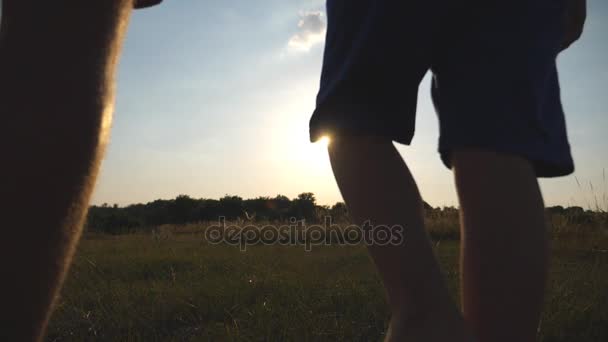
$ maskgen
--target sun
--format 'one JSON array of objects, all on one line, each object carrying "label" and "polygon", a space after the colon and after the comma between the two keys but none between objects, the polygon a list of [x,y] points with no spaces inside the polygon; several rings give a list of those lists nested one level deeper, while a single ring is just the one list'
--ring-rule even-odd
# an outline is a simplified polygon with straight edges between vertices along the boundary
[{"label": "sun", "polygon": [[329,136],[325,135],[325,136],[320,137],[318,141],[319,144],[325,146],[325,147],[329,146],[331,142],[331,138]]}]

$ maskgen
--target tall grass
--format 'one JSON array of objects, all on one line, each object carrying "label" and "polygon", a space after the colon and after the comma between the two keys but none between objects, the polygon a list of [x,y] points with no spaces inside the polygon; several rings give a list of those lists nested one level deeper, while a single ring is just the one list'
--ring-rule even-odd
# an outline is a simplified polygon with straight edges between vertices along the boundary
[{"label": "tall grass", "polygon": [[[127,235],[112,236],[89,232],[84,237],[49,329],[47,341],[377,341],[382,338],[389,318],[380,282],[363,246],[318,246],[307,252],[300,246],[251,246],[244,252],[233,246],[208,244],[203,237],[209,222],[179,226],[169,225]],[[552,243],[552,261],[546,306],[538,336],[540,341],[608,341],[608,238],[605,212],[587,216],[548,214]],[[457,212],[446,209],[427,218],[427,223],[451,291],[456,298],[458,291],[458,231]]]}]

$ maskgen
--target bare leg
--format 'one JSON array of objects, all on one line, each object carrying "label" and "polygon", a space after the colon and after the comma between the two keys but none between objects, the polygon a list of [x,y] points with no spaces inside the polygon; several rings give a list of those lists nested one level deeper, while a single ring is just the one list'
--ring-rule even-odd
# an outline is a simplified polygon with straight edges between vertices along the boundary
[{"label": "bare leg", "polygon": [[42,339],[52,306],[64,279],[81,232],[81,228],[110,127],[113,99],[113,77],[120,45],[133,4],[132,0],[58,0],[46,1],[24,0],[4,0],[2,31],[0,45],[0,112],[2,120],[0,138],[0,153],[2,160],[0,171],[0,188],[2,192],[2,238],[0,242],[0,269],[3,275],[0,285],[0,341],[38,341]]},{"label": "bare leg", "polygon": [[392,314],[391,325],[387,341],[465,341],[464,323],[447,290],[424,227],[422,202],[416,185],[408,169],[391,141],[372,138],[334,138],[329,147],[330,158],[335,176],[343,197],[355,222],[360,225],[369,220],[374,224],[400,225],[405,227],[405,244],[394,246],[369,246],[369,251],[383,280]]},{"label": "bare leg", "polygon": [[535,174],[529,162],[521,158],[476,150],[459,150],[454,152],[452,159],[461,208],[462,246],[461,255],[463,302],[465,319],[481,342],[519,341],[524,342],[534,341],[541,312],[545,287],[547,256],[547,243],[542,198]]}]

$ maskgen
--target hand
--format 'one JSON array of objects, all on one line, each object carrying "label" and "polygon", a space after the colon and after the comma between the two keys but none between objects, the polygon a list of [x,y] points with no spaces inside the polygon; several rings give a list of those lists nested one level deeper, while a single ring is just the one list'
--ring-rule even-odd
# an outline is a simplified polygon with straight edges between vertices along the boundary
[{"label": "hand", "polygon": [[562,43],[562,51],[566,49],[581,37],[586,19],[586,0],[565,0],[566,5],[564,21],[564,39]]},{"label": "hand", "polygon": [[134,0],[134,7],[135,9],[139,9],[153,6],[158,4],[162,2],[162,0]]}]

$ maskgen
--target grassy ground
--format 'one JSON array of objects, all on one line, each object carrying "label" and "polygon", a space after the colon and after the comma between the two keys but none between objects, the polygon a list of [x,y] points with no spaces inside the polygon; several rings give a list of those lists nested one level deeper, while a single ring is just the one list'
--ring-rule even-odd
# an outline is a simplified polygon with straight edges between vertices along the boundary
[{"label": "grassy ground", "polygon": [[[255,246],[242,253],[237,247],[207,244],[200,234],[176,234],[181,228],[172,227],[172,233],[154,234],[146,233],[119,236],[87,235],[83,241],[49,329],[48,341],[121,340],[140,341],[377,341],[381,339],[388,320],[388,314],[379,280],[363,247],[325,246],[306,252],[302,246]],[[562,227],[563,234],[553,238],[552,261],[549,290],[539,334],[540,341],[608,341],[608,237],[594,229],[592,234],[574,234]],[[457,265],[458,241],[445,238],[435,245],[453,294],[457,296],[458,269]],[[439,222],[429,225],[438,232],[435,236],[454,236],[452,229]]]}]

